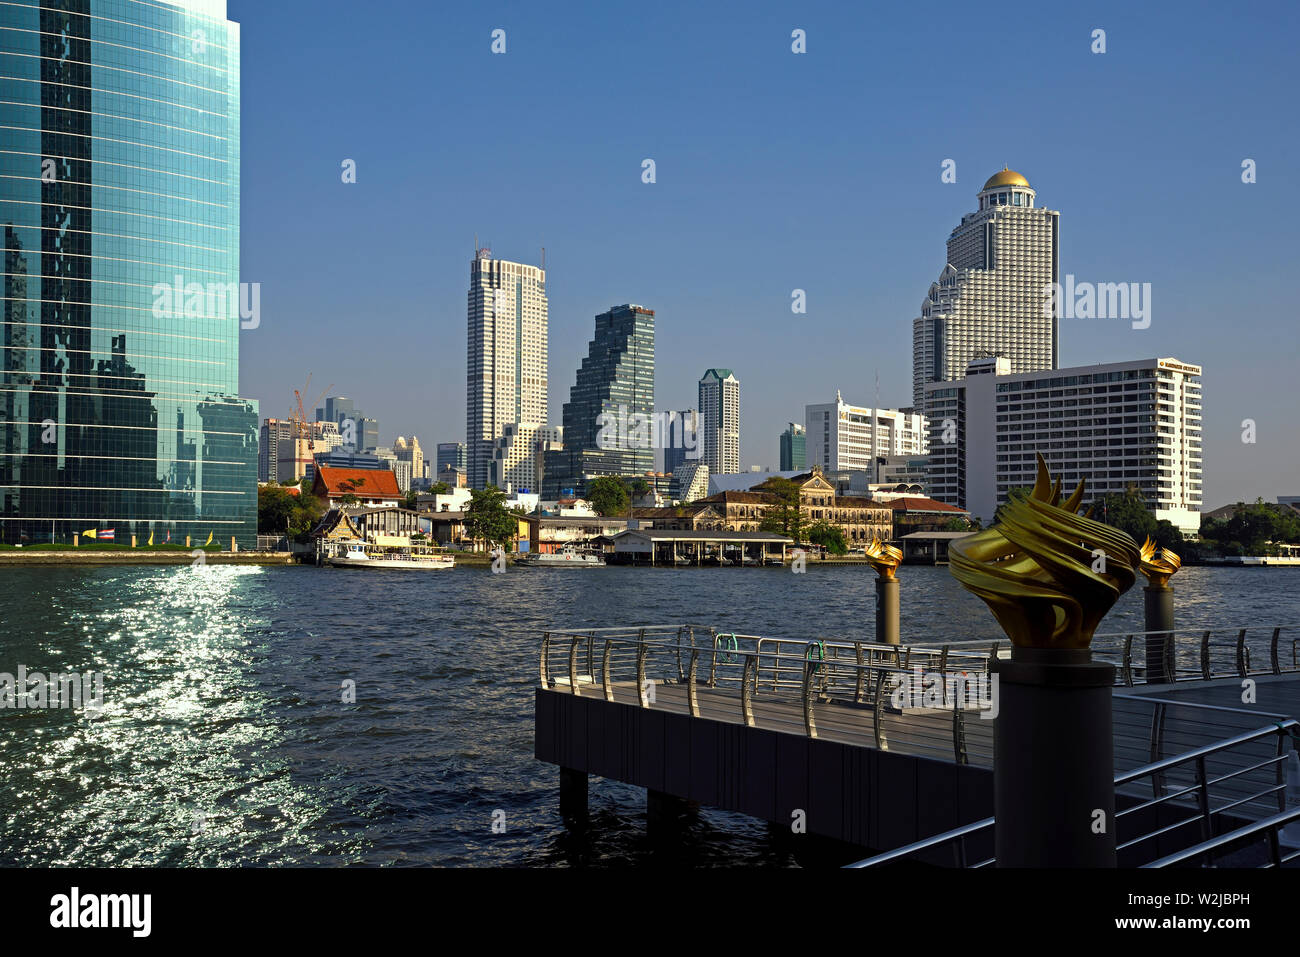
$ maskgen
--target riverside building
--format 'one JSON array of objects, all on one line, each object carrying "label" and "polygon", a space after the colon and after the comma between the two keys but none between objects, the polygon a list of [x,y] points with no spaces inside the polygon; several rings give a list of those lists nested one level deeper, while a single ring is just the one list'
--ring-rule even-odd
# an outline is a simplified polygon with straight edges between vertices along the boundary
[{"label": "riverside building", "polygon": [[1086,478],[1089,500],[1135,488],[1158,520],[1166,519],[1188,535],[1199,531],[1202,500],[1201,367],[1172,358],[1157,358],[1015,374],[1006,359],[985,359],[972,362],[964,379],[926,385],[926,412],[930,427],[928,481],[931,497],[963,509],[989,523],[1011,489],[1034,486],[1037,452],[1042,452],[1053,476],[1060,475],[1067,491]]},{"label": "riverside building", "polygon": [[833,403],[807,405],[805,411],[805,438],[808,466],[817,466],[825,473],[864,471],[874,478],[877,458],[893,456],[923,456],[926,449],[925,424],[922,415],[906,410],[857,407],[846,403],[838,391]]},{"label": "riverside building", "polygon": [[153,3],[116,0],[0,3],[0,212],[4,265],[0,281],[0,539],[12,542],[70,542],[74,534],[113,529],[117,540],[194,536],[252,548],[257,542],[258,404],[239,397],[240,324],[258,325],[252,287],[240,287],[240,27],[226,18],[226,0],[177,0]]}]

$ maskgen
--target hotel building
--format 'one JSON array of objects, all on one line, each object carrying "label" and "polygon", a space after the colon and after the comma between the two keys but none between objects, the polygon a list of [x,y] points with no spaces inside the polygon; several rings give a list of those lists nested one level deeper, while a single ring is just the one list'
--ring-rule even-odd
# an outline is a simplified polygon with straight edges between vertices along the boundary
[{"label": "hotel building", "polygon": [[469,486],[482,489],[488,485],[497,442],[509,423],[542,425],[548,422],[548,306],[545,271],[538,267],[493,258],[490,249],[479,249],[472,263],[468,299],[467,374],[467,466]]},{"label": "hotel building", "polygon": [[963,508],[988,523],[1011,489],[1035,484],[1035,452],[1042,452],[1054,477],[1059,475],[1068,491],[1084,478],[1089,486],[1086,501],[1136,488],[1157,520],[1166,519],[1189,535],[1198,531],[1202,501],[1201,368],[1172,358],[1149,359],[1015,374],[1006,359],[982,359],[971,364],[965,379],[926,385],[926,412],[930,427],[928,479],[932,498]]},{"label": "hotel building", "polygon": [[926,383],[960,379],[972,359],[991,354],[1008,358],[1013,373],[1053,369],[1058,365],[1058,325],[1056,317],[1045,314],[1046,291],[1058,278],[1059,212],[1036,207],[1036,193],[1022,174],[1005,169],[989,179],[978,195],[979,210],[964,216],[947,241],[947,263],[922,304],[921,316],[913,321],[913,405],[922,408]]},{"label": "hotel building", "polygon": [[0,540],[69,542],[75,533],[113,528],[118,542],[158,535],[257,544],[258,404],[239,397],[239,336],[245,301],[240,284],[240,27],[226,18],[226,0],[64,0],[0,3],[0,225],[5,265],[0,279]]},{"label": "hotel building", "polygon": [[833,403],[807,405],[805,412],[805,436],[808,467],[818,466],[826,473],[854,471],[866,471],[873,476],[878,458],[890,456],[918,456],[926,453],[926,436],[924,420],[921,415],[905,410],[868,408],[853,406],[843,401],[839,391]]}]

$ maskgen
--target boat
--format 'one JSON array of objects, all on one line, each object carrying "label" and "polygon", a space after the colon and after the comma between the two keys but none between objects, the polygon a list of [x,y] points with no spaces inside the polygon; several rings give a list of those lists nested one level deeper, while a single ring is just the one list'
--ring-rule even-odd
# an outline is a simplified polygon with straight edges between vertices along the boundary
[{"label": "boat", "polygon": [[325,556],[325,563],[335,567],[425,571],[448,570],[454,567],[455,561],[453,556],[429,546],[414,543],[406,536],[377,536],[374,542],[348,542],[333,552]]},{"label": "boat", "polygon": [[577,549],[571,546],[566,546],[559,551],[551,553],[529,553],[516,557],[514,560],[517,565],[533,567],[605,567],[606,563],[602,555],[593,551]]}]

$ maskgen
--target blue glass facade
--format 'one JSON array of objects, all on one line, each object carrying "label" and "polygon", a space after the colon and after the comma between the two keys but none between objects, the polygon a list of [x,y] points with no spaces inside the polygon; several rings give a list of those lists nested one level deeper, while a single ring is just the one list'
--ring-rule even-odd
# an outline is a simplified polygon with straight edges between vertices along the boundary
[{"label": "blue glass facade", "polygon": [[250,328],[257,320],[239,307],[240,95],[239,26],[226,20],[224,0],[6,0],[0,7],[0,223],[3,234],[3,381],[0,385],[0,541],[69,541],[74,533],[115,529],[115,540],[185,541],[255,544],[258,408],[238,395],[238,352],[242,310]]}]

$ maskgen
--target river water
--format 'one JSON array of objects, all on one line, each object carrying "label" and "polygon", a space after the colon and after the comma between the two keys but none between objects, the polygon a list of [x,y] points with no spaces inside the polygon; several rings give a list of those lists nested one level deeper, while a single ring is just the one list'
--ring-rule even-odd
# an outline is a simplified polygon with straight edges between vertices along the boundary
[{"label": "river water", "polygon": [[[64,866],[406,865],[479,866],[624,865],[654,859],[644,835],[644,792],[612,781],[592,781],[592,835],[581,840],[566,835],[558,816],[557,769],[533,759],[532,720],[540,634],[546,628],[692,622],[727,630],[803,639],[871,637],[874,610],[873,573],[865,566],[810,568],[806,575],[765,568],[654,569],[615,567],[587,570],[461,568],[436,574],[358,572],[325,568],[208,566],[203,568],[7,568],[0,570],[0,672],[100,672],[105,678],[102,710],[0,709],[0,865]],[[1300,569],[1188,568],[1175,578],[1179,627],[1300,624]],[[984,605],[959,587],[945,568],[903,568],[903,639],[997,638],[1001,633]],[[681,853],[695,866],[790,864],[788,852],[763,823],[706,808],[692,823]],[[1099,631],[1141,629],[1143,596],[1137,586],[1123,597]],[[356,704],[341,703],[341,681],[356,681]]]}]

